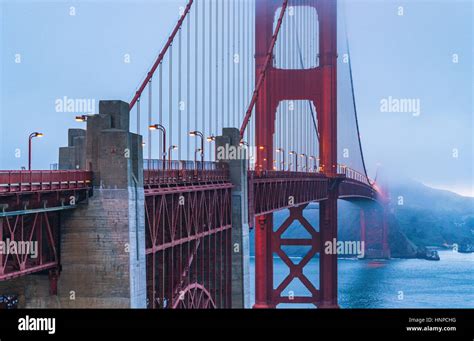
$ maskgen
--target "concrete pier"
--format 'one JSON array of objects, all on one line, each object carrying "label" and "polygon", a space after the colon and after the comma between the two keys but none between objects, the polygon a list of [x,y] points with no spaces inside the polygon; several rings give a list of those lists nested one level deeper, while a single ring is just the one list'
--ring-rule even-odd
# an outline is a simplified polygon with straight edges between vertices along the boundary
[{"label": "concrete pier", "polygon": [[82,169],[86,169],[86,131],[82,129],[68,129],[68,147],[59,147],[59,170]]},{"label": "concrete pier", "polygon": [[93,195],[87,203],[63,216],[61,230],[61,257],[62,271],[59,278],[58,293],[62,307],[79,308],[146,308],[145,232],[143,174],[142,137],[129,132],[129,112],[127,103],[119,101],[101,101],[99,107],[99,115],[89,116],[87,123],[86,163],[88,170],[93,170]]},{"label": "concrete pier", "polygon": [[228,163],[230,172],[230,177],[231,181],[234,186],[232,190],[232,308],[250,308],[250,281],[249,260],[250,256],[249,247],[248,199],[247,161],[245,148],[240,146],[240,137],[239,130],[235,128],[223,128],[223,135],[216,138],[216,153],[218,161]]}]

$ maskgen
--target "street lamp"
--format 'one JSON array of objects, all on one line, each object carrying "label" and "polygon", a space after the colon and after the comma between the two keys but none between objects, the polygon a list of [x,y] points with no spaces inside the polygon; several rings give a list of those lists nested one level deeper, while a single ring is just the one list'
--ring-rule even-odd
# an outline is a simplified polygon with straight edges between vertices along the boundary
[{"label": "street lamp", "polygon": [[282,160],[281,165],[282,165],[281,169],[284,170],[285,164],[285,152],[283,148],[277,148],[276,151],[277,153],[281,153],[282,155]]},{"label": "street lamp", "polygon": [[36,137],[40,137],[40,138],[44,136],[44,134],[40,132],[34,132],[29,135],[28,150],[28,170],[31,171],[31,167],[32,151],[32,139]]},{"label": "street lamp", "polygon": [[240,140],[239,144],[241,147],[244,146],[248,147],[249,145],[246,141],[242,140]]},{"label": "street lamp", "polygon": [[201,154],[201,167],[203,170],[204,166],[204,136],[202,133],[202,132],[196,130],[194,131],[190,131],[189,134],[190,136],[199,137],[200,137],[201,141],[201,146],[200,150]]},{"label": "street lamp", "polygon": [[201,148],[197,148],[196,150],[195,148],[194,159],[195,169],[197,169],[197,154],[202,152]]},{"label": "street lamp", "polygon": [[314,164],[312,168],[316,173],[317,169],[317,160],[316,162],[317,158],[314,156],[309,156],[309,158],[311,161],[312,159]]},{"label": "street lamp", "polygon": [[87,115],[78,115],[80,116],[76,116],[75,119],[76,122],[86,122],[87,120]]},{"label": "street lamp", "polygon": [[[210,135],[212,136],[207,137],[207,141],[210,143],[214,142],[216,141],[216,137],[214,135]],[[217,160],[217,149],[215,145],[215,149],[214,152],[215,150],[214,156],[216,162]]]},{"label": "street lamp", "polygon": [[298,171],[298,155],[295,151],[291,151],[290,150],[289,155],[295,155],[295,170]]},{"label": "street lamp", "polygon": [[305,165],[304,167],[305,171],[308,171],[308,159],[307,155],[303,153],[304,154],[300,154],[300,157],[305,158]]},{"label": "street lamp", "polygon": [[160,124],[149,125],[149,130],[160,130],[162,133],[162,164],[163,170],[165,170],[165,166],[166,150],[166,130],[164,126]]},{"label": "street lamp", "polygon": [[171,153],[173,150],[177,150],[178,148],[179,147],[175,145],[171,145],[168,150],[168,156],[169,170],[171,170],[171,164],[172,158]]}]

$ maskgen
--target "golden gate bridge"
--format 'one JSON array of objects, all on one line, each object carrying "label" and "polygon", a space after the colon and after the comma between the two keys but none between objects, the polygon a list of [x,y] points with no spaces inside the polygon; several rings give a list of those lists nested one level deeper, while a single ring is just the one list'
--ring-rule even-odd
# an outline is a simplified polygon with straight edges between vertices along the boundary
[{"label": "golden gate bridge", "polygon": [[[338,199],[360,203],[360,239],[365,242],[366,258],[389,258],[387,216],[388,194],[367,175],[360,137],[347,32],[340,4],[333,0],[288,0],[218,1],[191,0],[179,10],[179,18],[169,37],[129,103],[121,101],[100,101],[98,115],[77,116],[77,120],[86,122],[87,129],[70,129],[68,146],[59,149],[59,170],[36,170],[31,165],[31,144],[42,132],[30,134],[30,165],[28,170],[0,170],[0,241],[37,242],[39,256],[0,253],[0,295],[21,296],[22,306],[49,306],[50,297],[57,296],[60,307],[225,308],[246,307],[248,296],[249,229],[255,234],[255,308],[273,308],[282,303],[309,303],[321,308],[338,308],[337,253],[325,254],[323,245],[337,239]],[[278,284],[273,280],[274,256],[279,256],[289,269],[288,276]],[[284,233],[296,220],[310,234],[307,239],[284,238]],[[295,278],[307,288],[310,295],[289,297],[283,292]],[[313,226],[302,213],[310,202],[319,204],[319,226]],[[292,246],[308,246],[308,252],[297,264],[283,250]],[[319,277],[310,279],[303,270],[319,255]],[[273,212],[289,209],[289,217],[279,226],[274,226]],[[46,284],[49,293],[39,293]],[[72,287],[77,297],[70,301]]]}]

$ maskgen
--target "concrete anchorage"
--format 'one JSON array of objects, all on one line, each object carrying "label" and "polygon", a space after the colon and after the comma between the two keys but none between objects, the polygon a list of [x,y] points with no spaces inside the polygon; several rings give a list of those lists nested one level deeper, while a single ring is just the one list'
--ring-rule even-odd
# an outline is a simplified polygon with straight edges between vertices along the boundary
[{"label": "concrete anchorage", "polygon": [[[250,308],[250,277],[249,262],[250,256],[248,210],[248,198],[247,157],[246,149],[240,146],[240,134],[238,129],[234,128],[224,128],[222,136],[216,137],[217,158],[219,162],[224,162],[229,165],[230,179],[234,186],[232,190],[232,308]],[[240,152],[233,153],[219,152],[229,150],[230,148]],[[237,158],[230,158],[233,154]]]}]

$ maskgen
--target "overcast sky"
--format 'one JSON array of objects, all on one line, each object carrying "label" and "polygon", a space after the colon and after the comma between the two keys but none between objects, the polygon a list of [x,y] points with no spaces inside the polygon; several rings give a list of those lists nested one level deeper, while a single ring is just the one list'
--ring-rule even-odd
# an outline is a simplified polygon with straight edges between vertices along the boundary
[{"label": "overcast sky", "polygon": [[[408,176],[431,186],[473,196],[473,67],[473,1],[372,1],[354,0],[349,3],[346,10],[356,96],[363,147],[370,176],[374,175],[376,165],[380,164],[392,174]],[[32,131],[39,130],[45,133],[45,138],[34,141],[34,168],[46,168],[57,161],[57,148],[67,144],[67,127],[84,127],[73,120],[75,113],[58,113],[55,109],[55,100],[62,97],[98,99],[116,99],[129,100],[162,46],[178,17],[178,9],[185,1],[20,1],[0,0],[0,59],[1,66],[0,83],[1,91],[0,122],[0,169],[18,169],[27,164],[27,136]],[[419,115],[390,108],[385,111],[380,104],[390,100],[414,100],[413,104],[419,104]],[[124,54],[130,54],[131,63],[124,63]],[[75,8],[75,15],[70,15],[71,3]],[[14,153],[21,150],[20,158]]]}]

